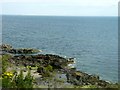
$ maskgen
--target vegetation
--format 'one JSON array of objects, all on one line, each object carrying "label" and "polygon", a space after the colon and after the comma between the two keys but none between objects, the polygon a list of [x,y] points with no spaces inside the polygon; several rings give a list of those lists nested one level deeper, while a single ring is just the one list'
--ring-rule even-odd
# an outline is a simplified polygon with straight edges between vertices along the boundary
[{"label": "vegetation", "polygon": [[7,69],[10,64],[8,60],[9,60],[10,57],[11,59],[11,55],[7,54],[3,55],[2,56],[2,73],[6,72]]},{"label": "vegetation", "polygon": [[33,88],[33,84],[34,80],[32,75],[31,77],[31,73],[29,69],[28,72],[27,76],[26,74],[24,81],[23,79],[25,87],[23,88]]},{"label": "vegetation", "polygon": [[49,66],[45,67],[45,70],[49,72],[52,72],[53,71],[53,67],[51,65],[47,65]]},{"label": "vegetation", "polygon": [[5,88],[15,88],[15,83],[12,81],[13,75],[11,72],[5,72],[2,76],[2,87]]},{"label": "vegetation", "polygon": [[116,84],[111,84],[106,87],[110,88],[116,88],[120,87],[120,82],[119,84],[115,83]]},{"label": "vegetation", "polygon": [[24,78],[23,72],[21,69],[20,74],[17,75],[17,72],[14,76],[12,72],[5,72],[2,76],[2,87],[5,88],[33,88],[33,82],[34,80],[32,75],[31,77],[30,69],[28,72],[26,76]]},{"label": "vegetation", "polygon": [[[120,84],[116,84],[108,83],[107,82],[103,80],[99,80],[99,77],[96,77],[92,75],[89,75],[85,73],[74,70],[72,70],[63,66],[61,66],[68,62],[67,61],[67,60],[63,58],[56,55],[45,55],[41,54],[37,55],[17,55],[13,56],[10,54],[3,54],[5,55],[1,55],[0,59],[2,63],[2,71],[1,75],[0,80],[2,80],[2,87],[5,88],[30,88],[30,89],[38,87],[53,88],[51,87],[58,88],[90,88],[90,90],[92,89],[101,88],[118,88],[119,85],[120,87]],[[13,52],[19,51],[19,53],[28,53],[33,51],[34,50],[26,49],[16,49],[14,50],[11,46],[7,45],[3,45],[3,48],[6,50],[10,50],[15,51]],[[61,75],[62,73],[66,75],[66,71],[69,77],[63,76]],[[61,74],[59,75],[57,77],[57,74]],[[35,82],[36,79],[36,84]],[[34,79],[33,77],[34,75]]]},{"label": "vegetation", "polygon": [[80,87],[82,88],[99,88],[97,86],[93,85],[86,85],[84,86]]}]

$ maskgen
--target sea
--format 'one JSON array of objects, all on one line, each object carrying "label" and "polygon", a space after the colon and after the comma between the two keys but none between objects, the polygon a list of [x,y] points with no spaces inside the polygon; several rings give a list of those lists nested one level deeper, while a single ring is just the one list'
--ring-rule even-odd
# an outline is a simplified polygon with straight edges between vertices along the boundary
[{"label": "sea", "polygon": [[88,73],[88,74],[99,75],[101,79],[111,82],[115,82],[114,83],[118,82],[118,18],[116,17],[100,17],[89,16],[91,17],[83,16],[32,16],[2,15],[2,43],[9,44],[16,48],[34,48],[42,50],[44,54],[54,54],[69,58],[70,57],[75,58],[75,62],[77,62],[73,65],[79,70]]}]

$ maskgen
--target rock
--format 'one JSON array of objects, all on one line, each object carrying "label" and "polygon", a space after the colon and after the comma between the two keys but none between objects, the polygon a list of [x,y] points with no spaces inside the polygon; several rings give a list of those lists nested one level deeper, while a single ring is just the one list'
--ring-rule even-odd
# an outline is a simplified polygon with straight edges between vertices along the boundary
[{"label": "rock", "polygon": [[66,59],[61,57],[57,55],[48,54],[44,55],[40,54],[38,55],[35,56],[35,57],[38,61],[38,59],[41,60],[42,63],[46,65],[50,65],[54,68],[56,69],[60,69],[67,65],[67,60]]},{"label": "rock", "polygon": [[47,77],[51,75],[52,69],[51,71],[45,68],[49,65],[54,69],[52,70],[56,70],[61,72],[65,74],[66,74],[67,82],[68,82],[74,85],[80,85],[78,86],[87,85],[96,85],[100,87],[106,87],[109,83],[103,80],[100,80],[99,76],[94,75],[90,75],[86,73],[79,71],[76,70],[76,68],[69,68],[68,65],[69,63],[73,63],[74,62],[73,58],[71,58],[67,59],[62,57],[58,55],[47,54],[43,55],[45,54],[29,55],[23,55],[25,54],[29,54],[38,52],[38,50],[34,49],[27,49],[29,48],[25,49],[26,48],[20,49],[13,49],[12,46],[6,45],[2,45],[1,48],[7,52],[15,54],[19,54],[21,55],[17,55],[11,56],[13,57],[9,59],[10,62],[18,66],[20,65],[29,66],[33,66],[33,67],[37,66],[38,68],[37,67],[37,72],[41,74],[43,77]]},{"label": "rock", "polygon": [[19,54],[31,54],[41,52],[42,50],[35,49],[29,48],[22,48],[18,49],[12,48],[12,46],[7,44],[4,44],[0,45],[0,47],[1,50],[0,51],[5,51],[6,53]]},{"label": "rock", "polygon": [[12,49],[12,46],[8,44],[2,44],[1,46],[0,44],[0,49],[2,49],[4,51]]},{"label": "rock", "polygon": [[98,86],[105,87],[109,84],[109,83],[103,80],[100,80],[97,82]]},{"label": "rock", "polygon": [[12,49],[8,51],[7,52],[16,54],[16,50],[14,49]]},{"label": "rock", "polygon": [[39,66],[37,70],[37,72],[41,74],[46,72],[44,68],[45,67]]},{"label": "rock", "polygon": [[68,60],[68,64],[72,64],[75,63],[74,58],[68,58],[67,62]]},{"label": "rock", "polygon": [[66,77],[68,82],[74,85],[96,85],[102,87],[106,87],[109,83],[103,80],[101,80],[100,81],[99,76],[94,75],[90,75],[79,71],[73,71],[71,72],[67,72]]},{"label": "rock", "polygon": [[23,49],[12,49],[8,51],[9,53],[18,54],[27,54],[38,53],[40,51],[36,49],[29,49],[25,48]]}]

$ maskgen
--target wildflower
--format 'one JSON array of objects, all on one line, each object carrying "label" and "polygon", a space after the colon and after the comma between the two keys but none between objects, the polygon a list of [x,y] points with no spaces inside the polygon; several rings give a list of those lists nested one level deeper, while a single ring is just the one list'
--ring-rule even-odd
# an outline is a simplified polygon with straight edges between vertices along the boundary
[{"label": "wildflower", "polygon": [[11,72],[6,72],[2,75],[4,79],[5,78],[12,78],[13,77],[13,73]]}]

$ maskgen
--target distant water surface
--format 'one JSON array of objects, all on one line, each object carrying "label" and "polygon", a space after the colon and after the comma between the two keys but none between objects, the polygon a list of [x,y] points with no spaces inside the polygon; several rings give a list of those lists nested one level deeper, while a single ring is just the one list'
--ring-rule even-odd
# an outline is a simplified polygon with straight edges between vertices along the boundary
[{"label": "distant water surface", "polygon": [[76,58],[76,62],[75,67],[76,65],[77,69],[91,74],[95,74],[100,75],[101,78],[109,81],[116,82],[118,81],[118,32],[117,17],[64,17],[44,16],[3,16],[3,26],[3,30],[2,35],[3,43],[7,43],[12,45],[17,48],[23,47],[36,48],[41,49],[45,52],[48,53],[57,54],[69,57],[74,57]]}]

